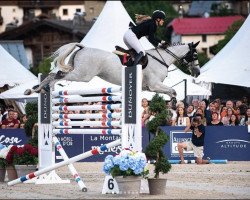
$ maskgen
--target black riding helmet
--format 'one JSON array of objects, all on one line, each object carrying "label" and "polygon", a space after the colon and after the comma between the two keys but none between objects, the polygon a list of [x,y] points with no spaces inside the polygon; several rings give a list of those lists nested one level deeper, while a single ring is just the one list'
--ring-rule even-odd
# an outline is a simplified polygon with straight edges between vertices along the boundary
[{"label": "black riding helmet", "polygon": [[155,10],[152,15],[152,19],[155,20],[159,18],[160,19],[165,19],[166,17],[165,12],[160,10]]}]

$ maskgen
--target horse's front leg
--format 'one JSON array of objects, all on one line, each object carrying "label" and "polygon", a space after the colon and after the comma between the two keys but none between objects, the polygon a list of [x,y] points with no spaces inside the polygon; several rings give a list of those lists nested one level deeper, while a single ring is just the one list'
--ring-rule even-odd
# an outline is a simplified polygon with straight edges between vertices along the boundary
[{"label": "horse's front leg", "polygon": [[160,82],[156,83],[155,83],[149,86],[148,87],[150,91],[159,93],[163,93],[169,95],[172,99],[172,97],[176,97],[177,93],[176,92],[173,88],[167,86]]},{"label": "horse's front leg", "polygon": [[37,85],[35,86],[31,89],[27,89],[24,93],[26,95],[30,95],[35,92],[38,93],[40,93],[44,88],[46,91],[46,87],[49,87],[47,86],[51,83],[50,82],[55,80],[56,73],[55,75],[55,73],[51,73],[39,84],[41,85]]}]

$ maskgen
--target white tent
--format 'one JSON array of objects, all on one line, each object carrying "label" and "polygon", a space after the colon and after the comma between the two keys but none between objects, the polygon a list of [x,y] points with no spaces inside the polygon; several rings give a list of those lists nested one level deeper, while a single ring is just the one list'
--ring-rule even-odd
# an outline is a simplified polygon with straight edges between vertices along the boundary
[{"label": "white tent", "polygon": [[30,95],[24,95],[24,91],[29,88],[33,87],[33,86],[38,84],[38,79],[35,80],[27,81],[27,82],[20,85],[14,87],[4,92],[0,93],[0,99],[24,99],[37,98],[38,96],[37,92]]},{"label": "white tent", "polygon": [[[107,1],[102,11],[94,24],[87,34],[81,42],[83,44],[88,47],[97,48],[111,52],[115,50],[115,46],[118,45],[122,46],[123,48],[127,48],[123,41],[123,36],[126,31],[129,27],[129,22],[133,22],[131,18],[120,1]],[[153,48],[153,45],[144,37],[140,39],[143,48],[147,50]]]},{"label": "white tent", "polygon": [[203,67],[201,69],[201,75],[197,79],[197,81],[201,81],[217,83],[227,84],[239,86],[250,87],[250,28],[250,14],[240,29],[224,48],[212,59]]},{"label": "white tent", "polygon": [[0,45],[0,61],[1,59],[0,66],[0,87],[2,87],[6,84],[10,86],[14,86],[15,85],[24,83],[30,81],[37,80],[37,77],[34,75],[28,70],[23,66],[13,57]]}]

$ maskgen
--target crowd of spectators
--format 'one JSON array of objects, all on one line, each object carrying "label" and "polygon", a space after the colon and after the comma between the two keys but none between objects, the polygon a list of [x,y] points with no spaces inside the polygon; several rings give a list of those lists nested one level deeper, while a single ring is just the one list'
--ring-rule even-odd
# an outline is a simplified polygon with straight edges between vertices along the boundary
[{"label": "crowd of spectators", "polygon": [[[168,117],[166,120],[166,125],[171,126],[190,126],[193,117],[200,117],[202,124],[206,126],[241,126],[250,125],[250,104],[249,100],[245,96],[240,100],[235,101],[229,100],[223,102],[218,98],[214,100],[209,102],[208,100],[204,99],[200,101],[194,98],[190,104],[186,104],[180,100],[176,104],[171,101],[166,101],[166,109],[168,113]],[[0,106],[0,126],[2,129],[9,128],[23,128],[28,118],[25,114],[20,116],[17,111],[15,111],[13,106],[8,106],[4,108]],[[142,126],[144,126],[154,117],[156,113],[150,112],[149,105],[149,101],[143,97],[141,106],[142,112]],[[69,111],[64,113],[73,114],[94,114],[100,113],[109,112],[104,110],[96,111],[86,110],[88,111]],[[121,112],[121,109],[116,109],[110,112],[120,112]],[[80,105],[90,105],[90,103],[85,103],[83,104],[77,104]],[[72,119],[70,120],[77,121],[81,121],[81,119]],[[100,120],[104,121],[109,119],[93,119],[96,120]],[[78,126],[76,127],[67,127],[70,128],[83,128]],[[88,121],[91,119],[82,119],[82,121]],[[96,105],[101,104],[99,101]],[[69,121],[70,119],[64,119]],[[115,120],[120,120],[118,119],[112,119]]]},{"label": "crowd of spectators", "polygon": [[27,117],[24,113],[24,115],[19,115],[19,114],[14,108],[12,105],[11,105],[4,107],[0,107],[0,128],[5,129],[11,129],[24,128],[24,126],[27,121]]},{"label": "crowd of spectators", "polygon": [[[210,102],[206,98],[200,101],[194,98],[190,104],[186,104],[182,101],[178,101],[175,105],[170,101],[166,101],[166,109],[171,116],[166,120],[166,125],[177,126],[186,126],[190,125],[193,117],[200,117],[202,124],[206,126],[241,126],[250,125],[250,103],[246,96],[239,100],[235,101],[229,100],[223,102],[218,98]],[[150,120],[150,116],[155,113],[150,113],[149,102],[145,97],[142,101],[142,126],[145,126],[148,121]]]}]

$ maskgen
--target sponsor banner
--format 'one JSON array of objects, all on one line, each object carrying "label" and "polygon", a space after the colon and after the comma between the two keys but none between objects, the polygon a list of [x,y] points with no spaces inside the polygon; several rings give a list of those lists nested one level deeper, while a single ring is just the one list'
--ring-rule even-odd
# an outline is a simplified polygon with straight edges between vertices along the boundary
[{"label": "sponsor banner", "polygon": [[[40,105],[41,103],[40,108],[41,110],[40,115],[41,123],[44,124],[50,124],[50,106],[51,108],[50,103],[50,91],[44,91],[46,92],[42,93],[39,94],[41,98],[40,98],[41,100]],[[45,79],[47,77],[44,75],[41,76],[41,81]]]},{"label": "sponsor banner", "polygon": [[12,145],[22,145],[26,144],[29,138],[27,137],[25,132],[24,129],[0,129],[0,143],[7,146]]},{"label": "sponsor banner", "polygon": [[[62,146],[69,158],[73,157],[82,153],[96,148],[107,143],[109,143],[116,140],[120,138],[120,136],[116,135],[84,135],[76,134],[72,135],[66,134],[68,135],[57,135],[58,138]],[[119,146],[111,148],[104,153],[92,156],[80,161],[89,162],[94,162],[98,161],[103,162],[106,156],[110,154],[113,155],[119,154],[120,150],[121,150],[121,146]],[[59,162],[63,160],[59,153],[59,152],[56,151],[56,162]]]},{"label": "sponsor banner", "polygon": [[137,94],[136,87],[136,79],[137,75],[136,66],[132,66],[134,67],[129,67],[125,68],[125,102],[124,100],[125,108],[125,124],[136,124],[136,98]]},{"label": "sponsor banner", "polygon": [[235,127],[231,126],[219,127],[221,128],[214,127],[210,126],[212,127],[206,127],[206,130],[207,134],[205,140],[205,155],[210,157],[212,159],[227,159],[230,161],[249,161],[250,159],[250,135],[247,131],[247,126],[241,126]]},{"label": "sponsor banner", "polygon": [[[250,161],[250,134],[248,133],[247,126],[229,127],[214,127],[206,127],[206,131],[204,151],[205,157],[209,157],[212,159],[226,159],[230,161]],[[90,150],[98,146],[117,140],[120,137],[116,135],[71,135],[57,135],[65,151],[69,158]],[[179,127],[165,126],[161,129],[168,134],[170,139],[168,143],[164,147],[164,151],[167,155],[168,159],[179,160],[179,156],[177,148],[177,143],[191,140],[191,133],[184,133],[184,127]],[[22,145],[28,142],[24,129],[0,129],[0,143],[7,145]],[[110,148],[105,154],[92,156],[81,161],[89,162],[102,161],[109,154],[115,155],[120,152],[121,146]],[[153,135],[148,133],[147,129],[143,128],[142,131],[142,145],[144,150],[150,139],[153,139]],[[185,159],[192,159],[193,153],[191,152],[184,152]],[[56,150],[56,162],[62,161],[58,152]]]}]

